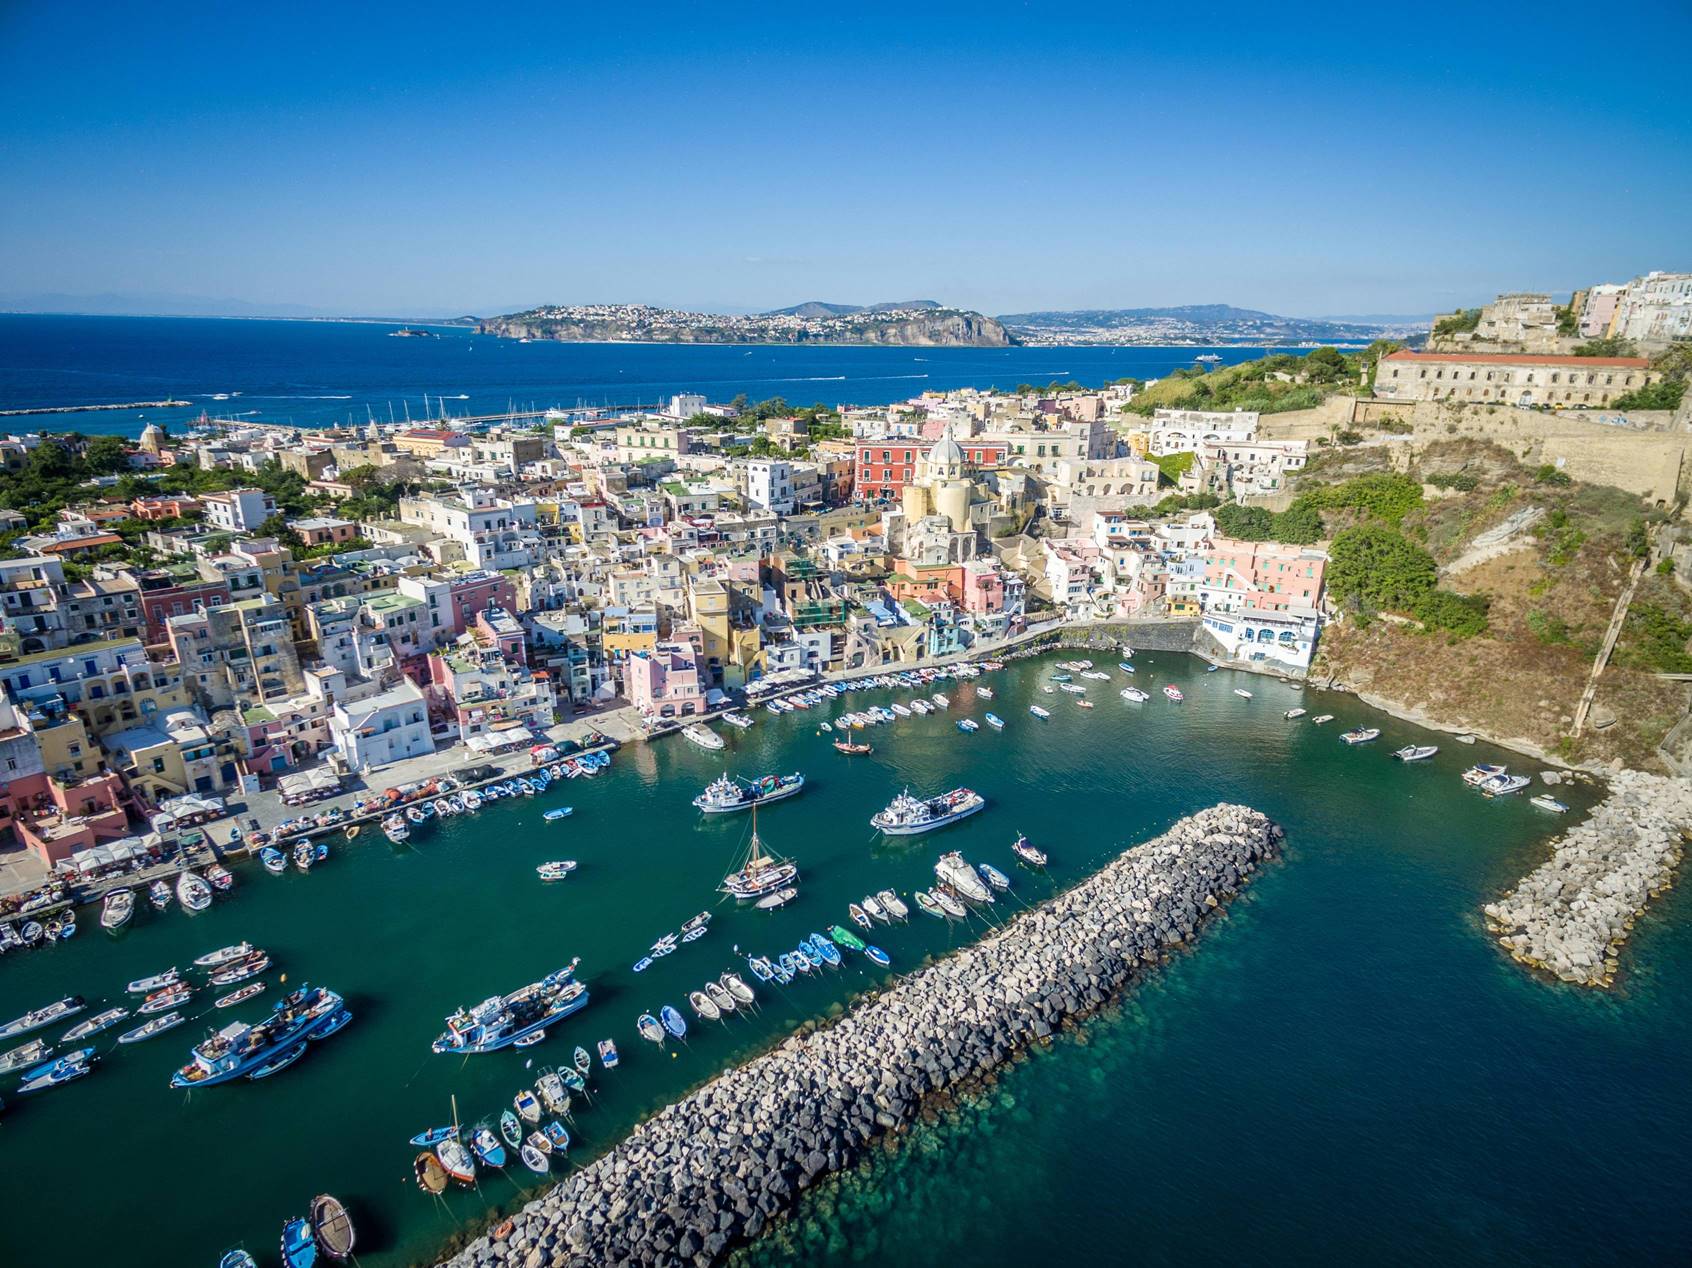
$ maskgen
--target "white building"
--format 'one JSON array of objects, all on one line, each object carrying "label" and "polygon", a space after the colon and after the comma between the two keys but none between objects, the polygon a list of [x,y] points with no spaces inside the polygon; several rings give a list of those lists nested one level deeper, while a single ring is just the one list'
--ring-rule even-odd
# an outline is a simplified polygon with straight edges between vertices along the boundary
[{"label": "white building", "polygon": [[666,413],[669,417],[685,420],[705,411],[707,403],[706,397],[698,394],[678,394],[671,397]]},{"label": "white building", "polygon": [[1154,414],[1149,433],[1148,453],[1158,456],[1186,452],[1197,453],[1205,442],[1237,444],[1250,442],[1256,437],[1260,415],[1254,411],[1212,411],[1157,409]]},{"label": "white building", "polygon": [[795,507],[793,463],[783,460],[754,459],[747,463],[747,503],[753,510],[772,512],[779,515],[791,514]]},{"label": "white building", "polygon": [[397,685],[365,698],[344,703],[337,700],[330,721],[330,733],[349,770],[364,771],[409,758],[435,752],[423,692],[409,679],[403,677]]},{"label": "white building", "polygon": [[536,503],[530,499],[503,499],[486,488],[474,487],[449,494],[402,498],[398,508],[400,522],[425,528],[462,547],[463,558],[476,567],[495,570],[530,566],[542,553],[542,542],[536,527],[537,518]]},{"label": "white building", "polygon": [[1230,659],[1271,663],[1302,669],[1310,667],[1321,624],[1314,609],[1293,609],[1285,611],[1248,610],[1228,613],[1205,611],[1202,626],[1225,650]]},{"label": "white building", "polygon": [[243,533],[254,531],[266,520],[277,513],[278,508],[274,498],[261,490],[248,488],[206,494],[201,499],[206,521],[221,531]]}]

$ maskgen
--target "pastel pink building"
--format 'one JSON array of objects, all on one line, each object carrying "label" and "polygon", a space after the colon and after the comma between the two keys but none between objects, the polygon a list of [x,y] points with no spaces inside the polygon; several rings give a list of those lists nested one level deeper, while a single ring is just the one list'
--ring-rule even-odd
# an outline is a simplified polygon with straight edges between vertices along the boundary
[{"label": "pastel pink building", "polygon": [[983,561],[972,561],[962,566],[961,591],[961,606],[968,613],[982,615],[991,615],[1004,612],[1006,604],[1006,591],[1004,574],[996,567]]},{"label": "pastel pink building", "polygon": [[1216,537],[1205,555],[1205,575],[1201,587],[1201,596],[1206,612],[1315,610],[1321,594],[1327,559],[1325,553],[1314,548]]},{"label": "pastel pink building", "polygon": [[705,709],[705,688],[699,671],[697,650],[690,642],[659,642],[651,652],[631,651],[624,667],[627,695],[644,717],[661,718],[685,717],[703,713]]}]

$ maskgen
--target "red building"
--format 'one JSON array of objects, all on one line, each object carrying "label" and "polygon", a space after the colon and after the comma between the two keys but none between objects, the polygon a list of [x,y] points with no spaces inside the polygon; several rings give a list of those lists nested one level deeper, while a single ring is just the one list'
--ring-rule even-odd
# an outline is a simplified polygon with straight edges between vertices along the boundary
[{"label": "red building", "polygon": [[191,578],[178,579],[174,574],[162,571],[146,572],[139,575],[141,609],[145,627],[144,641],[149,645],[162,644],[168,641],[166,623],[170,617],[194,612],[198,609],[226,605],[233,601],[228,581],[208,581]]},{"label": "red building", "polygon": [[[895,500],[906,485],[916,479],[919,463],[933,446],[925,441],[914,442],[907,438],[882,440],[861,440],[857,441],[855,496],[866,501]],[[965,440],[956,442],[970,468],[1002,466],[1008,451],[1003,443],[987,444]]]}]

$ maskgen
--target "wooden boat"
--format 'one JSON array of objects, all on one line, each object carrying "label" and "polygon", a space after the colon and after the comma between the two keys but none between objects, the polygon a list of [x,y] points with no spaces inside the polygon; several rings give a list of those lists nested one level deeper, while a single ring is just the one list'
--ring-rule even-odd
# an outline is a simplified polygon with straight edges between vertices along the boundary
[{"label": "wooden boat", "polygon": [[415,1147],[430,1149],[442,1141],[457,1136],[459,1132],[458,1126],[444,1126],[425,1130],[410,1138],[410,1143]]},{"label": "wooden boat", "polygon": [[520,1122],[515,1114],[509,1110],[505,1110],[500,1114],[499,1121],[500,1133],[508,1145],[513,1148],[520,1147],[523,1134]]},{"label": "wooden boat", "polygon": [[829,935],[837,945],[856,951],[862,951],[866,944],[852,932],[840,925],[836,924],[829,929]]},{"label": "wooden boat", "polygon": [[218,1262],[218,1268],[257,1268],[256,1262],[250,1254],[243,1249],[235,1248],[225,1252]]},{"label": "wooden boat", "polygon": [[528,1134],[525,1140],[525,1145],[544,1155],[550,1155],[553,1150],[553,1144],[543,1131],[537,1130]]},{"label": "wooden boat", "polygon": [[549,1170],[548,1156],[527,1143],[521,1145],[520,1156],[525,1165],[533,1172],[543,1174]]},{"label": "wooden boat", "polygon": [[563,1126],[555,1121],[549,1121],[541,1127],[554,1152],[562,1154],[568,1149],[570,1142],[569,1134]]},{"label": "wooden boat", "polygon": [[506,1151],[499,1138],[491,1129],[484,1125],[476,1128],[471,1136],[471,1147],[481,1165],[499,1168],[504,1166],[507,1158]]},{"label": "wooden boat", "polygon": [[573,1069],[566,1068],[558,1072],[560,1080],[569,1088],[578,1093],[586,1093],[587,1087],[585,1080],[582,1075]]},{"label": "wooden boat", "polygon": [[857,903],[849,903],[848,912],[851,919],[862,928],[867,929],[872,928],[872,920],[865,908]]},{"label": "wooden boat", "polygon": [[235,1006],[262,993],[266,988],[266,984],[261,982],[255,982],[242,987],[235,991],[215,999],[215,1007],[220,1009]]},{"label": "wooden boat", "polygon": [[660,1010],[660,1019],[664,1028],[670,1035],[679,1040],[684,1038],[686,1033],[686,1024],[680,1013],[671,1006],[665,1005]]},{"label": "wooden boat", "polygon": [[285,1222],[281,1235],[279,1249],[283,1268],[312,1268],[316,1264],[318,1252],[310,1221],[302,1217],[295,1217]]},{"label": "wooden boat", "polygon": [[940,905],[928,891],[918,890],[913,896],[920,910],[932,916],[944,918],[945,914]]},{"label": "wooden boat", "polygon": [[286,857],[278,850],[271,846],[265,846],[259,853],[261,863],[265,870],[273,875],[281,875],[285,872],[287,864]]},{"label": "wooden boat", "polygon": [[786,905],[797,897],[797,890],[791,887],[782,889],[774,893],[768,894],[757,900],[754,906],[761,910],[773,910]]},{"label": "wooden boat", "polygon": [[614,1068],[619,1064],[620,1059],[613,1041],[608,1038],[599,1041],[597,1047],[601,1062],[603,1068],[609,1069]]},{"label": "wooden boat", "polygon": [[234,885],[234,876],[228,869],[219,863],[212,863],[206,869],[205,877],[215,889],[221,892],[230,891]]},{"label": "wooden boat", "polygon": [[867,958],[880,967],[886,968],[890,966],[890,959],[884,951],[875,945],[866,945],[864,953]]},{"label": "wooden boat", "polygon": [[451,1180],[468,1187],[474,1183],[476,1164],[469,1150],[456,1137],[444,1141],[436,1146],[435,1155],[442,1168]]},{"label": "wooden boat", "polygon": [[903,921],[908,918],[909,910],[895,892],[889,889],[885,889],[877,892],[876,897],[884,911],[892,918]]},{"label": "wooden boat", "polygon": [[418,1154],[414,1160],[414,1176],[419,1187],[426,1193],[437,1196],[444,1193],[449,1184],[448,1175],[434,1154],[426,1151]]},{"label": "wooden boat", "polygon": [[720,1014],[725,1016],[736,1011],[738,1007],[737,1003],[724,987],[718,982],[708,982],[705,987],[705,994],[709,997],[709,1001],[715,1005]]},{"label": "wooden boat", "polygon": [[583,1047],[577,1046],[573,1053],[573,1062],[577,1070],[585,1076],[592,1070],[592,1057]]},{"label": "wooden boat", "polygon": [[538,1123],[541,1115],[541,1107],[532,1089],[523,1088],[514,1096],[513,1105],[519,1116],[524,1120],[531,1123]]},{"label": "wooden boat", "polygon": [[319,1249],[332,1260],[344,1260],[352,1254],[355,1241],[355,1230],[344,1205],[331,1195],[321,1194],[313,1199],[310,1218],[313,1233]]},{"label": "wooden boat", "polygon": [[545,1028],[528,1033],[513,1041],[512,1046],[518,1048],[526,1048],[534,1046],[545,1040],[547,1033]]},{"label": "wooden boat", "polygon": [[833,745],[836,751],[849,755],[866,755],[873,752],[873,746],[867,743],[856,743],[845,740],[834,740]]},{"label": "wooden boat", "polygon": [[725,972],[718,978],[721,984],[740,1005],[750,1005],[754,1003],[756,996],[751,987],[741,978],[733,972]]}]

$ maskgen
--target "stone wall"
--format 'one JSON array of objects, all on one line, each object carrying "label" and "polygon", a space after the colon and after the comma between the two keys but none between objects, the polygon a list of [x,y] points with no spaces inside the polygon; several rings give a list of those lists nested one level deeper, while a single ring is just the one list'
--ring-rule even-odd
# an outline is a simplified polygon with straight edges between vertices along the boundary
[{"label": "stone wall", "polygon": [[1127,851],[1077,887],[1016,918],[986,939],[894,984],[823,1030],[788,1040],[771,1052],[715,1079],[641,1125],[622,1143],[579,1171],[449,1261],[454,1268],[713,1263],[738,1242],[754,1237],[822,1175],[849,1166],[873,1141],[908,1124],[925,1096],[962,1084],[1002,1063],[1012,1052],[1097,1009],[1196,931],[1278,848],[1281,831],[1258,811],[1224,803],[1180,821],[1160,837]]}]

